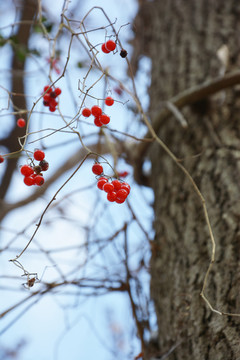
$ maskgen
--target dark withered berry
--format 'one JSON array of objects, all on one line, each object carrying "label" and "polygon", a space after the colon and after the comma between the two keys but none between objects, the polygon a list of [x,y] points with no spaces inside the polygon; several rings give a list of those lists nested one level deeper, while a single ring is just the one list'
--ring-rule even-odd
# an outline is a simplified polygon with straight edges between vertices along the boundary
[{"label": "dark withered berry", "polygon": [[38,165],[33,168],[33,169],[36,174],[40,174],[42,170],[41,166]]},{"label": "dark withered berry", "polygon": [[125,58],[127,55],[128,54],[126,50],[124,49],[122,49],[120,53],[120,56],[123,58]]},{"label": "dark withered berry", "polygon": [[49,163],[45,160],[43,160],[39,162],[39,165],[41,169],[41,171],[47,171],[49,167]]}]

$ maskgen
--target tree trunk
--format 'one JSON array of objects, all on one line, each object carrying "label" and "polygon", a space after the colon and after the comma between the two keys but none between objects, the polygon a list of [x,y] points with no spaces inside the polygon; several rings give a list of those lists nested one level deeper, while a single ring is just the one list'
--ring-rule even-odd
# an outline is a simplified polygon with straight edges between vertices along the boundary
[{"label": "tree trunk", "polygon": [[[149,152],[152,163],[151,183],[155,194],[155,239],[152,245],[151,274],[151,294],[154,301],[158,324],[158,342],[159,348],[154,355],[159,356],[168,353],[167,360],[206,359],[231,360],[240,359],[240,344],[239,339],[240,317],[220,315],[213,313],[200,296],[204,278],[211,259],[211,241],[204,216],[202,204],[188,178],[162,149],[155,143]],[[189,125],[184,129],[174,116],[162,122],[158,135],[162,139],[190,173],[196,182],[205,199],[216,243],[216,251],[215,262],[209,275],[205,294],[213,307],[223,312],[240,313],[239,283],[240,277],[240,233],[239,224],[240,204],[239,200],[240,188],[240,156],[239,136],[240,132],[239,111],[240,105],[239,88],[236,86],[191,106],[185,107],[182,112]],[[134,26],[136,35],[135,44],[139,44],[134,56],[135,65],[140,54],[149,56],[152,61],[152,80],[149,92],[151,102],[149,112],[152,117],[164,106],[163,102],[193,86],[222,75],[225,70],[230,71],[239,68],[240,56],[239,17],[240,9],[239,2],[234,0],[170,0],[162,1],[156,0],[141,4]],[[220,61],[217,53],[220,48],[229,54],[229,62]],[[146,353],[145,358],[150,359],[151,355]]]},{"label": "tree trunk", "polygon": [[[13,94],[11,97],[13,109],[15,112],[27,109],[26,100],[24,96],[24,72],[27,56],[23,56],[23,58],[19,59],[19,49],[21,49],[25,55],[28,48],[28,43],[32,25],[29,21],[33,21],[38,8],[36,0],[25,0],[19,2],[20,16],[22,22],[19,26],[15,36],[15,49],[13,46],[12,69],[13,69],[11,81],[11,90]],[[17,127],[17,119],[21,117],[27,118],[27,115],[22,115],[16,112],[15,118],[16,122],[15,125],[9,134],[4,138],[0,140],[0,144],[6,148],[9,153],[17,151],[20,149],[19,138],[25,135],[25,129]],[[0,190],[0,203],[5,197],[8,190],[20,155],[19,154],[7,159],[7,167],[2,179]]]}]

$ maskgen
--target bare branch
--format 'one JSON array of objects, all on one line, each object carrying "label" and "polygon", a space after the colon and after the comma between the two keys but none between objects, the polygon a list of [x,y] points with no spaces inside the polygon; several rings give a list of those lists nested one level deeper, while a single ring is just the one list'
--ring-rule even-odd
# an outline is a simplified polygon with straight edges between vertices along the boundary
[{"label": "bare branch", "polygon": [[[179,109],[183,108],[185,106],[190,105],[210,96],[218,92],[233,86],[240,84],[240,71],[238,70],[227,74],[227,75],[219,77],[209,80],[202,84],[192,87],[169,100],[171,104],[175,107]],[[160,127],[161,122],[173,114],[170,108],[163,108],[152,120],[152,127],[157,134]],[[138,164],[142,160],[144,155],[151,144],[150,142],[141,142],[135,149],[133,157]],[[145,139],[153,138],[150,130],[149,129],[146,135],[145,134]]]}]

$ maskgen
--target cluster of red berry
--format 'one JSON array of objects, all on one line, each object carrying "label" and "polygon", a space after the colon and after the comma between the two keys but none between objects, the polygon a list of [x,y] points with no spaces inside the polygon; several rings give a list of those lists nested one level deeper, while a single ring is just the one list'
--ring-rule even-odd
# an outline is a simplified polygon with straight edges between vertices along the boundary
[{"label": "cluster of red berry", "polygon": [[19,118],[17,121],[17,126],[21,128],[25,127],[26,123],[26,122],[23,118]]},{"label": "cluster of red berry", "polygon": [[[91,109],[87,108],[85,108],[82,110],[82,114],[84,117],[88,117],[91,115],[95,116],[94,123],[97,127],[101,127],[103,125],[107,125],[110,121],[110,117],[102,112],[102,110],[100,106],[94,105]],[[105,100],[105,104],[108,106],[112,106],[114,104],[114,100],[112,97],[108,96]]]},{"label": "cluster of red berry", "polygon": [[4,157],[0,155],[0,163],[3,163],[4,161]]},{"label": "cluster of red berry", "polygon": [[61,93],[62,92],[60,88],[56,88],[55,90],[52,90],[52,88],[48,86],[45,86],[43,90],[44,92],[48,91],[47,92],[43,97],[43,104],[44,106],[48,106],[50,111],[55,113],[56,107],[58,104],[56,100],[57,96],[59,96]]},{"label": "cluster of red berry", "polygon": [[[98,188],[106,192],[108,201],[113,202],[115,202],[119,204],[123,203],[126,199],[130,192],[130,186],[127,182],[123,182],[119,180],[116,179],[111,181],[106,177],[105,176],[101,176],[98,180],[97,185]],[[103,175],[103,168],[101,164],[99,163],[95,163],[92,167],[92,172],[96,175]]]},{"label": "cluster of red berry", "polygon": [[107,42],[103,43],[101,48],[104,53],[110,53],[110,52],[115,50],[116,46],[116,43],[112,40],[108,40]]},{"label": "cluster of red berry", "polygon": [[24,177],[24,183],[28,186],[36,185],[41,187],[44,183],[44,178],[42,174],[43,171],[47,171],[49,167],[49,163],[45,160],[44,161],[45,155],[45,153],[41,150],[38,149],[34,151],[34,155],[33,155],[35,160],[39,161],[39,164],[35,166],[25,165],[21,166],[20,172]]}]

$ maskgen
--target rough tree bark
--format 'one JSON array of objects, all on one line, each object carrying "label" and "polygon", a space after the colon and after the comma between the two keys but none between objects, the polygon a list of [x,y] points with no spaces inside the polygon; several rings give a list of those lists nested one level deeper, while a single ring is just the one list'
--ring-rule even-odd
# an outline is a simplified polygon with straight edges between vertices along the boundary
[{"label": "rough tree bark", "polygon": [[[240,359],[240,346],[239,339],[240,317],[222,316],[212,312],[200,296],[203,281],[210,261],[211,243],[204,216],[201,202],[188,179],[172,160],[158,145],[154,143],[149,152],[152,163],[151,183],[155,194],[155,238],[152,249],[151,270],[151,294],[154,301],[158,322],[158,350],[153,354],[145,354],[146,359],[168,353],[167,360],[206,359]],[[239,176],[240,170],[239,157],[240,153],[239,136],[240,130],[239,113],[240,103],[238,86],[227,90],[193,105],[184,108],[182,112],[187,120],[188,126],[185,130],[174,116],[163,121],[160,125],[159,136],[182,162],[193,177],[205,198],[216,243],[216,260],[208,279],[206,294],[212,305],[220,311],[240,313],[239,289],[240,283],[240,233],[239,224],[240,204],[239,200],[240,188]],[[133,62],[135,66],[141,54],[150,57],[152,61],[151,84],[149,91],[151,101],[149,111],[151,118],[161,109],[164,101],[193,86],[222,74],[224,70],[223,65],[217,55],[217,50],[226,44],[229,54],[229,61],[227,71],[238,69],[240,59],[239,22],[240,6],[236,0],[188,0],[172,0],[162,1],[142,1],[133,27],[136,35]]]}]

